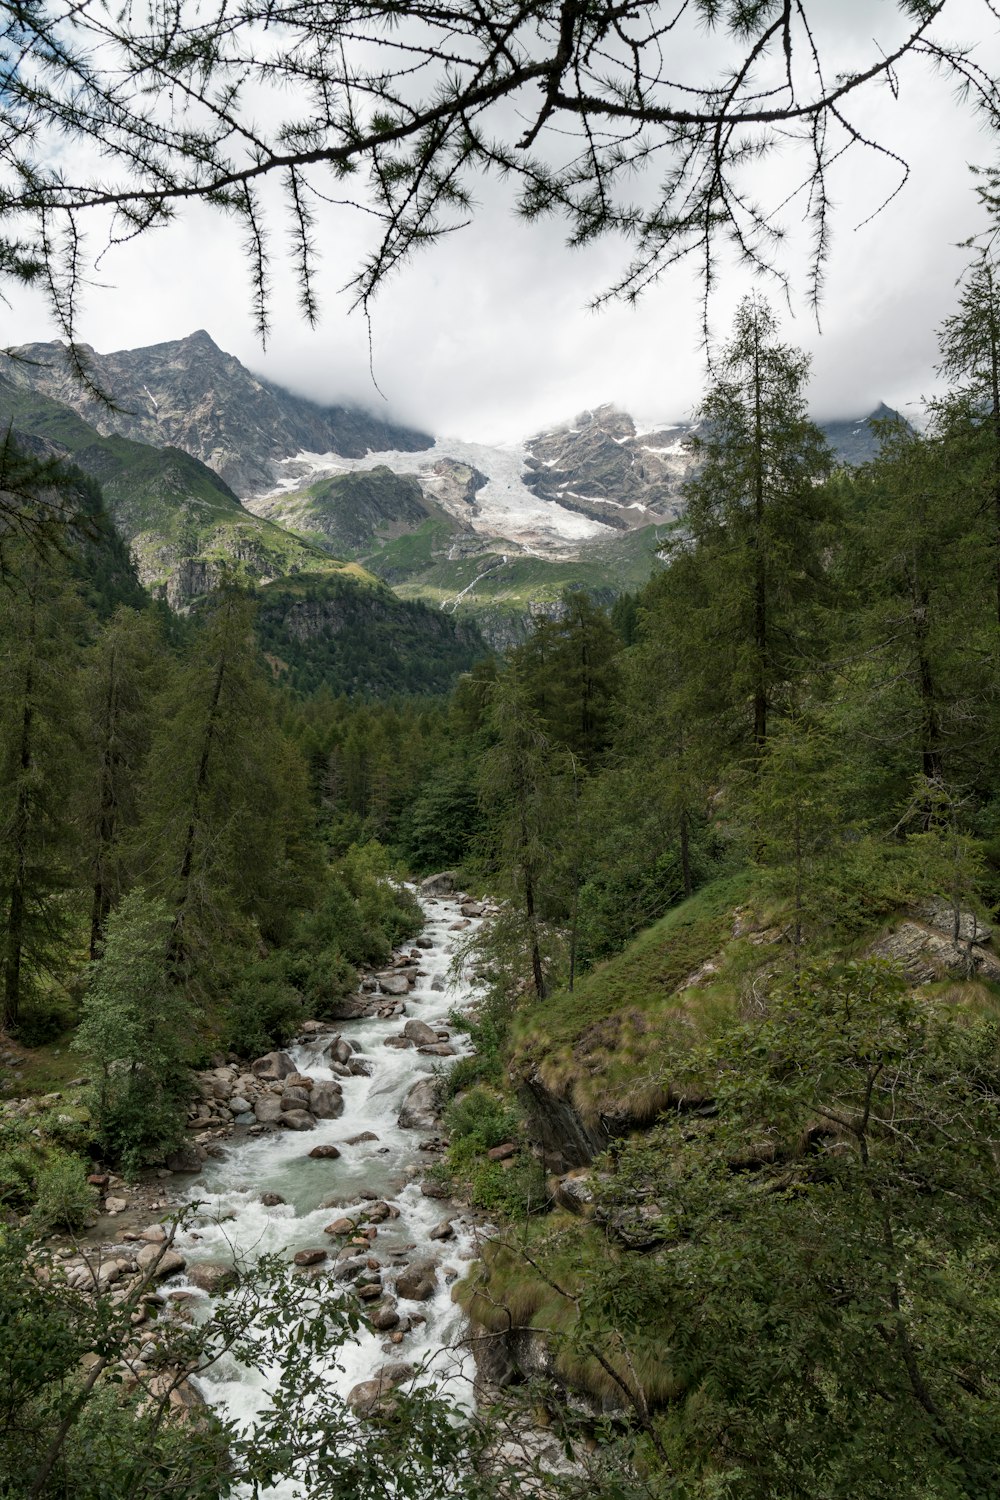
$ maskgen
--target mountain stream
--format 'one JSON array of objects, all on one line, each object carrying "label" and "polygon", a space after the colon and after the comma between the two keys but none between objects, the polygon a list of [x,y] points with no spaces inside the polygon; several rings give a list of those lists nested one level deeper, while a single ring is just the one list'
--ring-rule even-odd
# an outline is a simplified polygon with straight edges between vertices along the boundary
[{"label": "mountain stream", "polygon": [[[292,1258],[297,1251],[323,1248],[329,1253],[319,1270],[332,1269],[342,1240],[323,1233],[332,1220],[359,1215],[380,1199],[399,1212],[379,1224],[371,1252],[378,1260],[385,1294],[396,1299],[403,1339],[396,1345],[367,1327],[329,1356],[329,1381],[342,1397],[389,1362],[403,1360],[418,1367],[414,1383],[433,1383],[459,1404],[471,1405],[473,1365],[468,1353],[458,1347],[464,1316],[451,1299],[451,1284],[474,1253],[477,1224],[453,1204],[421,1194],[421,1178],[436,1158],[427,1148],[427,1130],[400,1127],[397,1117],[413,1084],[451,1065],[470,1049],[462,1032],[449,1036],[457,1056],[445,1059],[385,1044],[412,1017],[450,1033],[449,1016],[475,999],[475,983],[466,973],[456,980],[451,971],[456,945],[480,924],[477,918],[463,920],[455,897],[422,897],[426,917],[416,985],[405,995],[405,1015],[359,1017],[286,1049],[299,1072],[318,1082],[336,1077],[343,1090],[344,1110],[338,1119],[320,1119],[309,1133],[281,1130],[231,1139],[221,1156],[208,1161],[186,1194],[198,1208],[176,1240],[191,1269],[201,1262],[246,1262],[267,1251]],[[269,1371],[246,1369],[224,1359],[199,1382],[203,1397],[222,1414],[247,1424],[266,1401]],[[425,1259],[437,1262],[435,1291],[423,1301],[400,1296],[395,1283],[406,1267]],[[344,1076],[331,1070],[329,1051],[338,1034],[372,1067],[370,1076]],[[310,1157],[311,1149],[328,1143],[341,1151],[337,1159]],[[430,1235],[452,1219],[451,1232],[439,1240]],[[274,1489],[275,1497],[299,1492],[292,1484]],[[285,1201],[266,1206],[262,1198],[276,1195]],[[206,1298],[188,1281],[192,1298]]]}]

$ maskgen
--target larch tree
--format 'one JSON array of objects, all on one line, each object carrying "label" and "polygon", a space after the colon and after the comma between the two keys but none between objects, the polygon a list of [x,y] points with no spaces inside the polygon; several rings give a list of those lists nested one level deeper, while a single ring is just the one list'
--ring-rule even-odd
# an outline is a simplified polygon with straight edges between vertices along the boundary
[{"label": "larch tree", "polygon": [[732,338],[711,366],[711,386],[699,409],[698,470],[687,486],[686,539],[683,544],[707,588],[711,603],[704,622],[714,638],[702,642],[702,670],[717,677],[722,669],[730,685],[731,732],[735,744],[748,740],[757,757],[765,749],[772,713],[784,709],[810,663],[810,617],[824,588],[823,550],[831,517],[829,494],[820,482],[830,473],[831,455],[821,431],[807,418],[805,398],[808,357],[778,341],[778,324],[766,302],[751,296],[739,307]]}]

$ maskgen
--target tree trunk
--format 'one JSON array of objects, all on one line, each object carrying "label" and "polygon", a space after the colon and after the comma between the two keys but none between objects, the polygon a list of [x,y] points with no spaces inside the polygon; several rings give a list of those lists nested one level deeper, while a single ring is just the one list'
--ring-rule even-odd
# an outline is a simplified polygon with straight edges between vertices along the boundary
[{"label": "tree trunk", "polygon": [[682,808],[680,815],[679,832],[681,867],[684,894],[686,899],[693,894],[693,883],[690,856],[689,825],[689,816],[686,808]]},{"label": "tree trunk", "polygon": [[226,659],[223,653],[217,663],[193,793],[190,819],[186,831],[178,877],[178,891],[171,934],[170,955],[173,965],[179,968],[186,956],[186,952],[183,929],[192,873],[196,840],[201,811],[201,803],[208,777],[209,760],[217,723],[219,706],[226,669]]},{"label": "tree trunk", "polygon": [[91,960],[97,959],[102,947],[105,924],[112,905],[112,891],[107,877],[106,856],[114,842],[117,830],[117,805],[115,768],[118,755],[117,738],[118,664],[116,645],[112,645],[105,705],[104,740],[102,751],[97,836],[93,868],[94,873],[92,899],[89,953]]},{"label": "tree trunk", "polygon": [[754,531],[753,536],[754,564],[753,627],[755,674],[753,708],[755,749],[758,759],[765,748],[767,736],[767,585],[763,538],[765,505],[763,417],[762,410],[762,379],[760,367],[760,335],[755,320],[753,363],[754,411],[753,472]]}]

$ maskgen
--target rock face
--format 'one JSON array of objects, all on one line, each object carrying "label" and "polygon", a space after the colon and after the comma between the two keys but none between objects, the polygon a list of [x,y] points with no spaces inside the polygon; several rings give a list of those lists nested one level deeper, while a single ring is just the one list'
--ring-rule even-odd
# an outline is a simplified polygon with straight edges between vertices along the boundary
[{"label": "rock face", "polygon": [[548,1170],[561,1173],[586,1165],[608,1148],[612,1134],[603,1121],[593,1126],[584,1121],[569,1101],[553,1093],[535,1072],[522,1079],[518,1095],[528,1117],[530,1137],[541,1147],[543,1163]]},{"label": "rock face", "polygon": [[401,1128],[424,1130],[432,1130],[437,1121],[436,1086],[433,1079],[428,1078],[420,1080],[412,1086],[407,1095],[397,1121]]},{"label": "rock face", "polygon": [[370,451],[428,449],[433,439],[414,430],[388,424],[359,409],[317,405],[249,372],[234,356],[224,353],[203,329],[183,339],[104,355],[86,350],[95,383],[114,400],[117,410],[110,411],[72,380],[61,343],[31,345],[17,352],[27,357],[24,363],[2,362],[3,373],[70,406],[103,434],[116,433],[161,447],[170,444],[200,458],[241,496],[268,490],[274,483],[274,462],[304,451],[360,457]]},{"label": "rock face", "polygon": [[[979,941],[961,941],[956,947],[951,935],[918,921],[913,920],[904,922],[873,945],[869,951],[873,957],[885,958],[900,965],[910,983],[923,984],[949,977],[962,978],[976,976],[995,982],[1000,981],[1000,960]],[[972,920],[970,915],[966,919],[970,925]]]}]

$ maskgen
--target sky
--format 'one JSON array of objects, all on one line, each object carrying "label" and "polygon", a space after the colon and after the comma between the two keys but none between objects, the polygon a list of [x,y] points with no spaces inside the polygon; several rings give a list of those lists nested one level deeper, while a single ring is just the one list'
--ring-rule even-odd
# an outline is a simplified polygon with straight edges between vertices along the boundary
[{"label": "sky", "polygon": [[[237,228],[197,205],[171,227],[107,254],[84,299],[79,336],[103,352],[179,338],[199,327],[257,372],[317,401],[354,403],[437,434],[494,444],[515,440],[610,401],[647,423],[688,419],[705,384],[699,280],[695,266],[677,266],[633,306],[589,307],[626,264],[626,249],[612,238],[569,251],[559,221],[524,223],[511,214],[511,194],[503,184],[481,183],[473,225],[422,251],[380,292],[372,307],[370,371],[368,326],[339,289],[355,270],[366,240],[363,221],[333,210],[321,225],[320,326],[311,331],[298,314],[289,270],[276,276],[272,333],[264,350],[254,332]],[[784,217],[790,233],[781,257],[793,281],[790,305],[779,288],[761,287],[782,310],[785,337],[813,357],[810,406],[818,419],[863,415],[882,400],[911,414],[935,388],[936,328],[954,306],[957,280],[970,255],[957,244],[983,226],[967,164],[996,161],[996,142],[947,81],[918,62],[901,69],[899,99],[882,88],[855,115],[865,130],[907,159],[910,182],[872,222],[863,223],[898,182],[896,169],[883,158],[853,155],[833,170],[834,238],[818,325],[808,302],[806,240],[792,209]],[[982,0],[950,0],[950,33],[975,39],[975,58],[993,74],[1000,73],[1000,26]],[[3,322],[8,345],[52,338],[58,334],[39,295],[15,288]],[[715,336],[724,337],[737,302],[754,284],[744,269],[725,260],[710,312]],[[835,0],[843,45],[867,38],[869,14],[886,10],[889,0]],[[778,202],[793,179],[793,160],[781,154],[759,171],[762,194]]]}]

